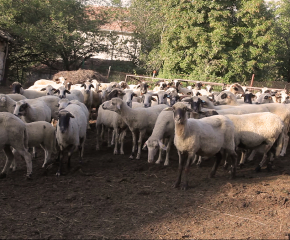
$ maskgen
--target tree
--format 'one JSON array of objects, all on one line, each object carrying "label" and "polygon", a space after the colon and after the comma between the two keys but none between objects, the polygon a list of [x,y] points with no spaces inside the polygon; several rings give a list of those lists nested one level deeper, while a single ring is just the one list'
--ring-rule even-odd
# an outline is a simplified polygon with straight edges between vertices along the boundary
[{"label": "tree", "polygon": [[15,68],[16,64],[25,67],[39,62],[53,67],[58,58],[62,60],[65,70],[74,70],[79,68],[83,62],[97,52],[105,47],[100,45],[99,40],[101,36],[98,30],[99,26],[106,22],[107,14],[85,6],[74,0],[2,0],[0,4],[0,23],[1,29],[7,31],[15,38],[17,43],[11,47],[13,48],[9,56],[9,63]]},{"label": "tree", "polygon": [[273,30],[273,36],[272,40],[275,57],[275,66],[274,70],[277,79],[283,80],[284,79],[290,82],[290,2],[287,0],[282,0],[277,2],[272,2],[271,8],[275,11],[275,24]]},{"label": "tree", "polygon": [[175,73],[191,75],[192,78],[203,80],[207,80],[211,78],[221,77],[225,82],[232,82],[249,80],[254,72],[257,78],[261,78],[267,67],[270,58],[269,47],[271,40],[270,30],[273,23],[273,16],[267,9],[263,0],[227,0],[217,1],[213,0],[209,1],[197,0],[193,1],[183,0],[162,0],[162,7],[166,23],[166,29],[162,35],[162,39],[158,56],[161,56],[163,63],[163,73]]},{"label": "tree", "polygon": [[163,16],[161,0],[154,0],[150,1],[146,0],[133,0],[129,9],[130,13],[129,15],[130,17],[129,19],[134,27],[134,33],[135,39],[139,42],[141,47],[140,54],[138,61],[140,66],[146,68],[147,72],[151,72],[155,69],[161,69],[162,61],[158,55],[154,55],[159,51],[161,41],[162,33],[164,32],[166,24],[165,19]]}]

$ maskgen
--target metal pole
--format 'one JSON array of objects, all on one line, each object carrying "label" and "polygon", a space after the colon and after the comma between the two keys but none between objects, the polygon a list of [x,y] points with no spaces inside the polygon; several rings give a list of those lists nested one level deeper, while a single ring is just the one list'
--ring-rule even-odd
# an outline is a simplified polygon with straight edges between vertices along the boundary
[{"label": "metal pole", "polygon": [[252,74],[252,77],[250,87],[252,87],[254,80],[254,74]]}]

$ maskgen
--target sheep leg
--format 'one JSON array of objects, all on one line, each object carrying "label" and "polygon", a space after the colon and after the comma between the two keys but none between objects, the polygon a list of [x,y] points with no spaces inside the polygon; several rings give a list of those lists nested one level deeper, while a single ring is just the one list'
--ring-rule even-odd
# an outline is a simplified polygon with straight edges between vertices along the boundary
[{"label": "sheep leg", "polygon": [[60,176],[62,172],[62,164],[64,155],[64,151],[61,149],[59,152],[58,158],[59,166],[58,170],[56,174],[56,176]]},{"label": "sheep leg", "polygon": [[202,162],[202,157],[200,156],[199,155],[197,163],[197,167],[200,168],[202,166],[200,166]]},{"label": "sheep leg", "polygon": [[285,134],[284,132],[284,138],[282,152],[281,150],[280,156],[284,156],[286,154],[287,146],[288,148],[289,137],[287,133]]},{"label": "sheep leg", "polygon": [[187,161],[184,169],[185,182],[183,184],[181,189],[183,190],[187,190],[188,188],[188,179],[189,169],[193,158],[195,154],[193,153],[188,153]]},{"label": "sheep leg", "polygon": [[166,154],[166,158],[164,164],[164,166],[168,166],[169,164],[169,158],[170,150],[172,145],[173,139],[173,137],[170,137],[170,138],[167,145]]},{"label": "sheep leg", "polygon": [[221,152],[219,152],[215,155],[216,157],[216,159],[212,169],[210,173],[209,177],[212,178],[215,176],[216,172],[217,169],[222,159],[222,155]]},{"label": "sheep leg", "polygon": [[[31,155],[25,148],[23,149],[16,149],[17,153],[18,151],[20,155],[25,159],[27,170],[26,178],[29,179],[31,179],[32,171],[32,162]],[[10,146],[8,151],[10,155],[10,151],[13,154],[10,148]],[[5,149],[4,150],[5,152]]]},{"label": "sheep leg", "polygon": [[117,139],[118,141],[119,128],[118,131],[117,137],[116,137],[116,133],[115,130],[114,132],[115,128],[112,133],[112,136],[111,145],[114,145],[115,143],[116,138]]},{"label": "sheep leg", "polygon": [[102,123],[101,137],[101,140],[104,141],[104,137],[105,127]]},{"label": "sheep leg", "polygon": [[100,150],[100,146],[99,141],[100,135],[101,125],[97,124],[96,125],[96,149],[97,151]]},{"label": "sheep leg", "polygon": [[10,169],[12,169],[12,171],[15,171],[17,167],[17,163],[16,163],[21,157],[19,153],[14,149],[12,151],[14,156],[13,160],[10,166]]},{"label": "sheep leg", "polygon": [[230,154],[231,162],[231,168],[230,172],[231,174],[230,179],[234,179],[236,174],[237,157],[237,154],[235,153],[230,153],[229,156]]},{"label": "sheep leg", "polygon": [[256,168],[255,170],[256,172],[260,172],[261,170],[261,168],[265,163],[267,159],[267,154],[268,152],[271,148],[274,143],[266,145],[265,149],[264,150],[264,154],[262,160]]},{"label": "sheep leg", "polygon": [[79,152],[79,162],[81,165],[82,162],[84,150],[84,146],[86,137],[82,138],[80,138],[80,145],[78,146]]},{"label": "sheep leg", "polygon": [[36,148],[34,146],[33,149],[33,159],[37,158]]},{"label": "sheep leg", "polygon": [[256,154],[257,150],[254,149],[254,151],[253,149],[250,155],[247,160],[249,161],[253,161],[254,158]]},{"label": "sheep leg", "polygon": [[146,133],[146,130],[141,130],[143,131],[140,131],[138,143],[138,150],[136,159],[140,159],[141,155],[142,145],[142,141]]},{"label": "sheep leg", "polygon": [[243,167],[245,163],[247,150],[243,149],[242,148],[242,152],[240,161],[239,165],[240,169],[243,168]]},{"label": "sheep leg", "polygon": [[6,145],[3,149],[6,156],[6,160],[5,165],[0,175],[0,178],[5,178],[8,173],[9,165],[10,167],[12,160],[13,162],[14,156],[10,148],[10,146]]},{"label": "sheep leg", "polygon": [[111,130],[112,129],[108,128],[107,135],[107,146],[110,147],[111,147],[110,134]]},{"label": "sheep leg", "polygon": [[131,131],[132,135],[132,141],[133,145],[132,148],[132,152],[129,158],[132,159],[134,159],[135,152],[136,146],[136,139],[137,139],[136,135],[136,131]]},{"label": "sheep leg", "polygon": [[124,147],[124,139],[126,135],[126,129],[122,131],[120,135],[120,139],[119,137],[120,141],[120,146],[121,144],[120,150],[120,154],[124,154],[124,149],[123,151]]},{"label": "sheep leg", "polygon": [[185,158],[185,154],[180,152],[181,151],[178,151],[179,159],[178,175],[178,176],[177,180],[173,186],[174,188],[178,188],[180,186],[181,180],[183,169],[184,162]]},{"label": "sheep leg", "polygon": [[[117,155],[118,153],[118,141],[119,133],[119,129],[117,126],[113,131],[113,135],[115,138],[115,139],[114,154]],[[113,138],[112,140],[112,146],[113,144]]]},{"label": "sheep leg", "polygon": [[162,149],[163,148],[159,147],[159,153],[158,160],[154,163],[159,164],[162,162]]},{"label": "sheep leg", "polygon": [[272,169],[274,158],[274,153],[270,151],[268,153],[269,161],[267,165],[267,169],[269,172],[273,171],[273,167]]}]

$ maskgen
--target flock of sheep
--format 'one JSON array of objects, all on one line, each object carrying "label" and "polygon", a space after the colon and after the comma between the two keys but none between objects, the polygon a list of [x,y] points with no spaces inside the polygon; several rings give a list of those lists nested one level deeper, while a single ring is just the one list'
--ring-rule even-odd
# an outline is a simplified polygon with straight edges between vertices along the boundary
[{"label": "flock of sheep", "polygon": [[[169,155],[173,142],[178,152],[179,160],[179,174],[174,186],[188,189],[188,173],[191,164],[196,163],[200,165],[202,161],[214,157],[215,161],[209,177],[214,176],[222,159],[224,163],[224,168],[230,167],[230,178],[235,177],[237,161],[237,153],[241,152],[240,167],[244,164],[246,160],[252,161],[257,152],[264,153],[261,161],[255,170],[259,172],[264,164],[270,170],[276,157],[285,155],[289,138],[290,110],[289,97],[284,90],[275,92],[265,89],[255,94],[238,84],[233,84],[219,92],[214,92],[210,85],[203,87],[202,82],[196,82],[193,86],[183,87],[181,81],[157,81],[151,91],[148,81],[140,81],[135,85],[129,85],[124,81],[120,82],[100,83],[95,80],[89,80],[80,84],[73,84],[67,79],[60,77],[56,81],[44,80],[38,80],[29,88],[25,90],[19,82],[12,83],[13,94],[0,94],[0,149],[4,150],[6,157],[6,163],[1,173],[0,178],[6,177],[10,168],[15,171],[17,159],[24,157],[27,167],[27,178],[31,178],[32,170],[32,157],[36,157],[35,147],[41,146],[45,152],[44,169],[57,157],[59,164],[57,175],[61,175],[63,157],[68,156],[67,164],[69,168],[71,156],[75,151],[79,150],[79,161],[82,161],[87,131],[90,131],[90,121],[92,117],[92,110],[97,108],[96,131],[96,150],[100,150],[100,145],[106,133],[108,146],[114,145],[113,154],[124,154],[124,139],[127,133],[132,133],[132,150],[130,158],[140,159],[142,150],[148,150],[148,162],[152,164],[158,152],[157,165],[164,161],[162,151],[166,151],[164,166],[169,164]],[[28,152],[29,147],[34,149],[32,155]],[[185,179],[181,183],[183,172]],[[250,156],[246,158],[249,151]]]}]

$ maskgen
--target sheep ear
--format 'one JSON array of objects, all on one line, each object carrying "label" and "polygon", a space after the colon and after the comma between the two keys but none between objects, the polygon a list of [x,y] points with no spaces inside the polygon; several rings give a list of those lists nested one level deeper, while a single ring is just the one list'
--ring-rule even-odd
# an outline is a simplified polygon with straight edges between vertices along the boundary
[{"label": "sheep ear", "polygon": [[189,112],[193,112],[193,110],[187,107],[186,106],[186,111]]},{"label": "sheep ear", "polygon": [[163,111],[173,111],[173,108],[171,107],[166,107],[168,108],[164,108]]},{"label": "sheep ear", "polygon": [[94,85],[92,84],[91,83],[90,87],[94,88]]},{"label": "sheep ear", "polygon": [[57,89],[53,92],[55,93],[59,93],[60,92],[59,89]]},{"label": "sheep ear", "polygon": [[46,89],[47,88],[43,88],[39,91],[45,91]]},{"label": "sheep ear", "polygon": [[98,90],[97,93],[103,92],[102,91],[102,90]]},{"label": "sheep ear", "polygon": [[138,97],[137,94],[133,93],[132,95],[135,97]]},{"label": "sheep ear", "polygon": [[69,115],[70,118],[75,118],[70,112]]},{"label": "sheep ear", "polygon": [[2,97],[1,100],[2,102],[6,102],[6,97]]},{"label": "sheep ear", "polygon": [[66,93],[70,94],[70,91],[66,90],[65,91]]},{"label": "sheep ear", "polygon": [[167,149],[167,147],[159,140],[158,139],[159,146],[162,150],[166,151]]},{"label": "sheep ear", "polygon": [[84,82],[81,86],[81,87],[85,87],[85,86]]},{"label": "sheep ear", "polygon": [[155,98],[151,97],[152,102],[153,101],[157,101]]},{"label": "sheep ear", "polygon": [[28,103],[24,103],[22,106],[23,108],[27,108],[29,106]]}]

